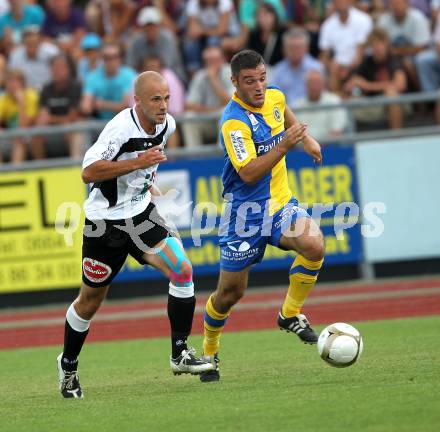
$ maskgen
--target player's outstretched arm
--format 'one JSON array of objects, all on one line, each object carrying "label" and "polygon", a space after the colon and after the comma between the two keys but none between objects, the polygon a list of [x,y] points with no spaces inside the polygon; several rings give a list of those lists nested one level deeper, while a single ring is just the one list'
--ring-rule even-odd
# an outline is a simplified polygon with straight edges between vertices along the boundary
[{"label": "player's outstretched arm", "polygon": [[[313,158],[314,162],[318,164],[322,164],[322,160],[321,147],[319,143],[312,137],[306,133],[303,140],[304,150]],[[290,108],[286,106],[285,111],[285,126],[287,130],[294,125],[299,124],[299,122]]]},{"label": "player's outstretched arm", "polygon": [[138,155],[138,157],[133,159],[118,161],[99,160],[86,167],[82,172],[82,178],[85,184],[108,180],[124,175],[136,170],[150,167],[167,160],[166,156],[161,149],[153,148]]}]

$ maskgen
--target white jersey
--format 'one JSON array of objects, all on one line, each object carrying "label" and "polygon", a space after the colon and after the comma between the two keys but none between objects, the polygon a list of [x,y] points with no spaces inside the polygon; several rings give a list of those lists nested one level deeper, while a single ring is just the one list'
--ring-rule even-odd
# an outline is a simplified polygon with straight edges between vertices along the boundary
[{"label": "white jersey", "polygon": [[[175,119],[167,113],[165,123],[156,125],[155,135],[149,135],[142,129],[135,108],[127,108],[119,113],[111,120],[107,124],[92,147],[86,152],[83,163],[83,169],[100,160],[117,161],[137,158],[139,153],[156,146],[163,149],[168,139],[176,129]],[[149,189],[154,181],[158,164],[147,168],[140,169],[113,179],[92,183],[89,196],[84,205],[85,216],[90,220],[99,220],[106,219],[113,220],[130,218],[139,214],[146,209],[151,200]]]}]

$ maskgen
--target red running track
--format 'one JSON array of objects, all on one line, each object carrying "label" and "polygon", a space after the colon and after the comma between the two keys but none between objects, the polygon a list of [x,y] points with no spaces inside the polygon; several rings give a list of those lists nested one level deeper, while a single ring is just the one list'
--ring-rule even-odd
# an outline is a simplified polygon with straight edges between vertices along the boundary
[{"label": "red running track", "polygon": [[[319,303],[304,306],[304,311],[314,324],[323,324],[340,321],[349,322],[409,317],[440,314],[440,279],[424,279],[417,281],[388,282],[384,283],[330,286],[318,287],[309,298],[319,300]],[[100,320],[93,322],[88,341],[104,341],[160,337],[169,335],[169,324],[166,314],[166,300],[149,302],[143,300],[135,303],[105,305],[99,313]],[[0,314],[0,349],[9,349],[37,346],[62,345],[64,328],[63,324],[65,309],[56,310]],[[280,290],[274,291],[263,291],[253,290],[239,303],[247,307],[233,311],[227,325],[226,331],[238,331],[276,328],[276,317],[285,292]],[[202,312],[195,315],[193,333],[202,333]],[[153,312],[155,316],[130,318],[130,312]],[[197,305],[203,307],[206,296],[200,297]],[[30,320],[37,320],[38,327],[32,323],[26,324]],[[337,295],[340,301],[332,302],[332,297]],[[365,295],[357,301],[356,295]],[[344,301],[345,294],[350,296]],[[384,294],[391,297],[383,298]],[[121,315],[111,317],[116,313]]]}]

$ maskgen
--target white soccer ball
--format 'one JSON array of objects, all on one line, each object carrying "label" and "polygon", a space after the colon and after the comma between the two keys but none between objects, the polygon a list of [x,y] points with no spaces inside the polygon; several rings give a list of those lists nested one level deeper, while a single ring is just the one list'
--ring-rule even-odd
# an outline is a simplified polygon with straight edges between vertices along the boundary
[{"label": "white soccer ball", "polygon": [[358,330],[349,324],[343,323],[334,323],[323,329],[319,336],[317,344],[319,354],[323,360],[327,362],[330,366],[341,368],[350,366],[358,360],[363,350],[363,340]]}]

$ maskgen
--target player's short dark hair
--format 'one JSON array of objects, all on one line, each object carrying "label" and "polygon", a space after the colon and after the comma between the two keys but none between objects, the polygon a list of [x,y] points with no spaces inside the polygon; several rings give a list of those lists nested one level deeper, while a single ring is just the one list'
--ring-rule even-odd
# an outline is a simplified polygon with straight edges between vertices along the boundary
[{"label": "player's short dark hair", "polygon": [[233,76],[238,77],[241,70],[246,69],[254,69],[260,65],[265,63],[263,58],[260,54],[255,51],[251,50],[242,50],[234,55],[231,60],[231,72]]}]

